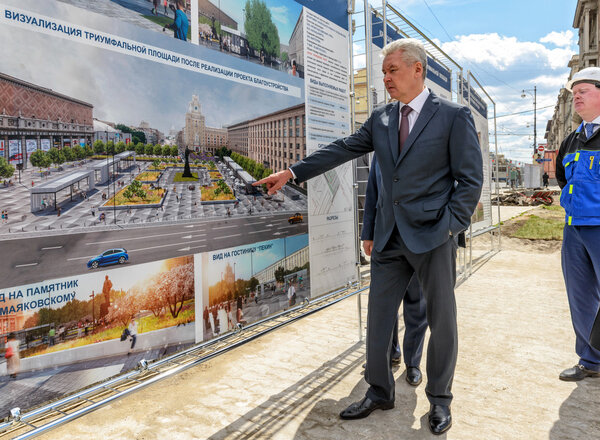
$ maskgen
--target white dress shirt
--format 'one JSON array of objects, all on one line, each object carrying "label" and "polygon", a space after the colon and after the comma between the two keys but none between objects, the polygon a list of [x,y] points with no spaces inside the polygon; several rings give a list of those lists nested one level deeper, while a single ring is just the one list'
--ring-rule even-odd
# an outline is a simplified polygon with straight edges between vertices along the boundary
[{"label": "white dress shirt", "polygon": [[[421,93],[408,103],[405,103],[413,110],[408,114],[409,128],[409,134],[412,129],[430,93],[428,88],[426,86]],[[398,130],[400,130],[402,116],[400,112],[401,108],[406,104],[399,101],[399,121]]]}]

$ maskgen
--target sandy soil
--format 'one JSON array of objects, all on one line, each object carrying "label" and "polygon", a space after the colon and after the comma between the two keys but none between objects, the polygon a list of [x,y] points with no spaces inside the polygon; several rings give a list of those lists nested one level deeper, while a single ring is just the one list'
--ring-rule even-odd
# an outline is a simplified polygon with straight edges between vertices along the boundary
[{"label": "sandy soil", "polygon": [[[396,386],[396,407],[389,411],[377,411],[364,420],[341,421],[337,414],[350,403],[361,398],[367,387],[362,377],[365,344],[358,339],[356,298],[351,298],[201,365],[128,396],[41,437],[47,439],[101,438],[106,439],[341,439],[430,439],[426,415],[429,408],[423,384],[415,389],[404,382],[404,366],[395,368]],[[575,364],[574,339],[560,266],[560,243],[513,239],[503,236],[502,251],[478,269],[456,291],[459,325],[459,355],[453,390],[453,428],[440,438],[465,440],[498,439],[540,439],[563,440],[600,438],[600,379],[589,379],[576,383],[560,382],[557,377],[560,371]],[[490,244],[489,237],[481,237],[474,246],[483,248]],[[506,232],[519,222],[518,218],[506,224]],[[363,317],[368,296],[363,294]]]}]

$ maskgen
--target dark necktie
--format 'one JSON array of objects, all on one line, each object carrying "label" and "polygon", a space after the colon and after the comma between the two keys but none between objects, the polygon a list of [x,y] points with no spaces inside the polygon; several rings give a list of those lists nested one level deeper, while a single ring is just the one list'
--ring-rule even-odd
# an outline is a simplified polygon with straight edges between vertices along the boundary
[{"label": "dark necktie", "polygon": [[401,120],[399,132],[399,153],[401,153],[404,144],[409,134],[409,126],[408,115],[413,109],[407,105],[405,105],[400,109],[401,115]]},{"label": "dark necktie", "polygon": [[585,129],[586,135],[588,139],[593,135],[595,127],[599,124],[592,123],[588,123],[585,125]]}]

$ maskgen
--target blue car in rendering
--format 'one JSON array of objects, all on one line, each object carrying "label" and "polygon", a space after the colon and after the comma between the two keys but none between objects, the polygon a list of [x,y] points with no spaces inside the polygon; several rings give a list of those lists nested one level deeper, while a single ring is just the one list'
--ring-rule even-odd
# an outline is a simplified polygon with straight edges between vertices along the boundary
[{"label": "blue car in rendering", "polygon": [[95,257],[88,261],[87,267],[95,269],[99,266],[102,266],[112,264],[124,264],[128,259],[128,255],[126,250],[122,248],[115,248],[104,251],[101,255]]}]

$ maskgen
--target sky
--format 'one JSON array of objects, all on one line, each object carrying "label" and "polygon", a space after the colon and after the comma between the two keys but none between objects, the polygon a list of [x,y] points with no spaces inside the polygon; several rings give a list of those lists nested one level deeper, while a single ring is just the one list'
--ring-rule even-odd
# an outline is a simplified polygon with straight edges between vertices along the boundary
[{"label": "sky", "polygon": [[[226,80],[83,44],[79,41],[70,41],[36,32],[36,27],[24,29],[2,25],[0,29],[0,39],[7,55],[0,64],[0,72],[89,103],[94,106],[93,115],[97,119],[134,126],[143,121],[167,134],[172,126],[180,130],[185,124],[185,115],[193,95],[198,95],[207,126],[218,128],[296,105],[304,101],[303,96],[295,97]],[[201,46],[197,46],[167,37],[163,34],[99,15],[66,4],[52,2],[40,3],[35,0],[1,0],[0,2],[61,20],[137,41],[254,75],[265,79],[279,81],[303,90],[302,79]]]},{"label": "sky", "polygon": [[[263,0],[271,13],[272,19],[278,30],[281,44],[288,45],[290,38],[302,9],[301,5],[290,1],[283,3],[277,0]],[[245,9],[246,0],[210,0],[210,2],[219,7],[238,23],[238,30],[245,33],[244,28]]]},{"label": "sky", "polygon": [[[537,88],[537,144],[545,143],[544,137],[547,121],[552,118],[559,91],[567,81],[569,73],[568,63],[572,56],[578,52],[578,31],[572,27],[577,0],[389,0],[388,2],[438,45],[466,70],[470,70],[496,102],[498,151],[512,160],[531,163],[533,150],[533,87]],[[494,132],[493,121],[490,121],[490,147],[493,152]],[[355,67],[365,64],[360,58],[355,58]],[[356,2],[357,11],[362,9],[363,2]],[[526,98],[521,97],[522,89],[526,89]],[[381,2],[373,2],[374,7],[381,7]],[[519,115],[504,116],[519,112],[527,112]],[[355,53],[362,48],[355,44]],[[490,116],[494,115],[490,104]]]},{"label": "sky", "polygon": [[[285,255],[290,255],[303,248],[308,246],[308,234],[300,234],[279,239],[256,243],[210,252],[208,258],[209,260],[208,267],[203,268],[205,272],[204,276],[208,276],[208,284],[212,285],[220,281],[227,265],[233,266],[235,262],[235,275],[236,279],[249,279],[255,274],[263,270],[274,263],[283,259]],[[240,251],[251,248],[255,248],[255,252],[244,253],[237,256],[226,256],[227,253],[235,250]],[[220,254],[225,256],[221,259],[212,257]],[[263,251],[257,247],[262,246],[266,246]]]}]

